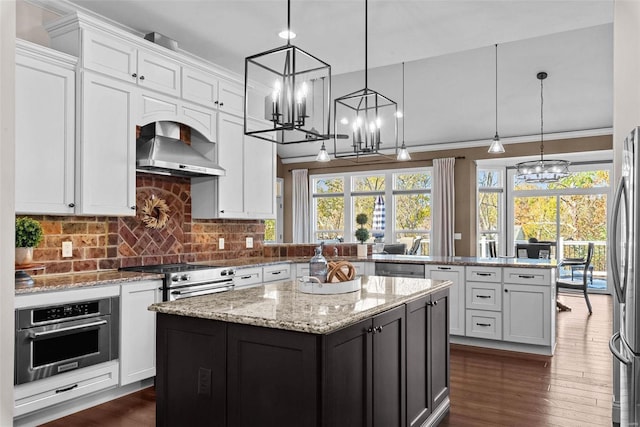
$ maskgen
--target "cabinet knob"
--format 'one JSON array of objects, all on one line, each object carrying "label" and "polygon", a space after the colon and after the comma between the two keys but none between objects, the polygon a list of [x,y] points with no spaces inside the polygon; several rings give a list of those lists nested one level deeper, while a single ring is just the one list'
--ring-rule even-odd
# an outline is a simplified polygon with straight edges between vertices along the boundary
[{"label": "cabinet knob", "polygon": [[215,101],[214,104],[217,105],[219,104],[219,101]]},{"label": "cabinet knob", "polygon": [[507,293],[508,291],[508,289],[505,289],[504,292]]},{"label": "cabinet knob", "polygon": [[375,328],[370,327],[367,329],[367,333],[375,333]]},{"label": "cabinet knob", "polygon": [[133,73],[132,76],[134,78],[138,77],[137,76],[137,73]]},{"label": "cabinet knob", "polygon": [[434,303],[433,304],[434,306],[437,305],[438,301],[436,300],[432,302]]},{"label": "cabinet knob", "polygon": [[68,207],[72,208],[75,207],[75,203],[71,202],[73,203],[69,203],[68,206]]},{"label": "cabinet knob", "polygon": [[132,209],[130,210],[135,210],[136,209],[136,205],[134,205],[130,207]]},{"label": "cabinet knob", "polygon": [[146,78],[143,76],[144,75],[140,76],[140,80],[144,80]]},{"label": "cabinet knob", "polygon": [[220,210],[220,213],[225,213],[225,210]]},{"label": "cabinet knob", "polygon": [[222,107],[224,104],[225,103],[221,102],[218,104]]}]

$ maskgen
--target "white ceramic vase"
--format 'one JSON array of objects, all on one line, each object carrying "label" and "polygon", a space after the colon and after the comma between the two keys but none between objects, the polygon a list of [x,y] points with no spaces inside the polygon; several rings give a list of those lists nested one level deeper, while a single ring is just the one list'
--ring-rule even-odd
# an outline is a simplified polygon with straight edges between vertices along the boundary
[{"label": "white ceramic vase", "polygon": [[367,251],[368,245],[366,244],[357,244],[357,256],[360,257],[367,257]]},{"label": "white ceramic vase", "polygon": [[15,264],[18,265],[30,264],[33,259],[33,247],[16,247],[15,250]]}]

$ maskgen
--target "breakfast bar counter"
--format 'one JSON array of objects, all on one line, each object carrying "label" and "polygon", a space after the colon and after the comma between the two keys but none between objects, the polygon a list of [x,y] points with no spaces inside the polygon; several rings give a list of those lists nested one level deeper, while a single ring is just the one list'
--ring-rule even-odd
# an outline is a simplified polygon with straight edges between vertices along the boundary
[{"label": "breakfast bar counter", "polygon": [[188,425],[233,426],[318,426],[370,425],[373,419],[378,426],[437,425],[449,410],[449,315],[448,290],[451,282],[418,278],[402,278],[363,276],[360,290],[336,295],[310,294],[298,291],[298,281],[284,281],[236,291],[153,304],[149,309],[157,313],[156,421],[158,426]]}]

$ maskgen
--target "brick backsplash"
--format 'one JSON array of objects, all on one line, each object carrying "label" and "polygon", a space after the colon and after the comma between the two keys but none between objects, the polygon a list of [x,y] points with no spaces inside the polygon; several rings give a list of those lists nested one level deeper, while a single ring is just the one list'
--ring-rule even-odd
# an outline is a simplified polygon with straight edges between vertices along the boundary
[{"label": "brick backsplash", "polygon": [[[31,216],[41,222],[44,232],[44,240],[34,251],[34,262],[46,266],[39,274],[51,274],[108,270],[131,265],[220,260],[263,256],[264,224],[262,220],[192,220],[191,213],[190,180],[183,178],[137,173],[136,198],[137,213],[135,217]],[[159,230],[146,227],[142,220],[141,208],[147,199],[153,197],[164,199],[169,209],[167,225]],[[73,245],[73,257],[62,258],[61,245],[62,241],[71,241]],[[255,248],[245,249],[245,237],[253,237]],[[225,250],[218,250],[218,241],[221,237],[225,239]]]}]

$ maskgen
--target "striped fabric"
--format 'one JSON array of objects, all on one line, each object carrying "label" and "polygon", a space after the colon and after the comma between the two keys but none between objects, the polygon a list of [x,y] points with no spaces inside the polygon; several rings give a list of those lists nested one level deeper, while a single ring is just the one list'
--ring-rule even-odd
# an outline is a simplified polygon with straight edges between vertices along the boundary
[{"label": "striped fabric", "polygon": [[372,229],[372,235],[375,237],[383,237],[384,235],[386,218],[384,198],[379,195],[376,199],[374,205]]}]

